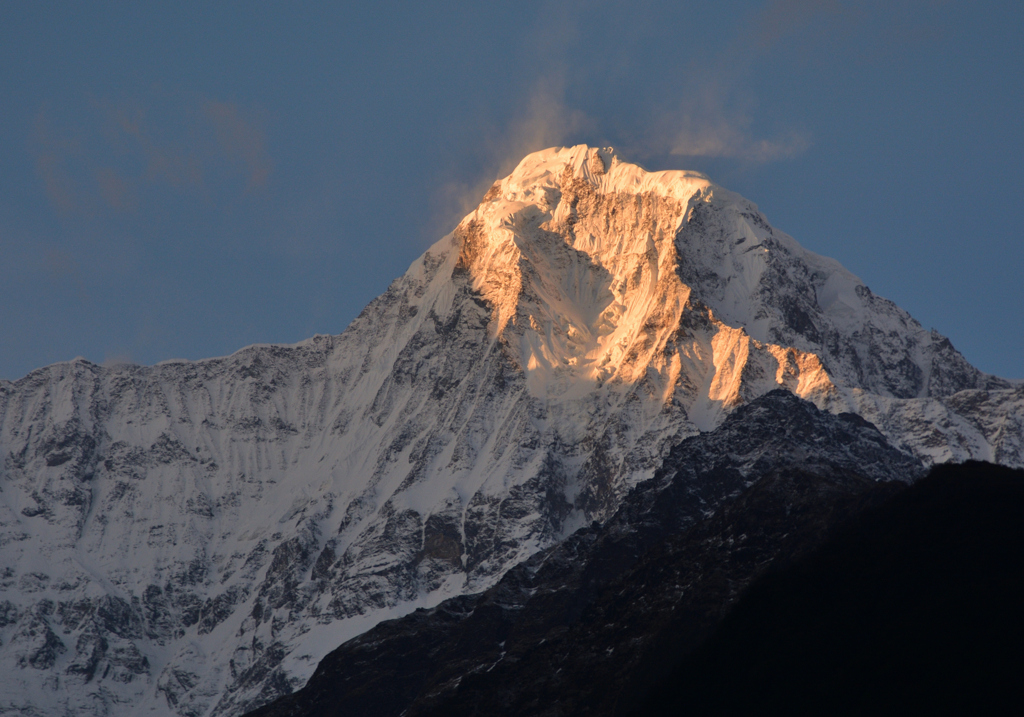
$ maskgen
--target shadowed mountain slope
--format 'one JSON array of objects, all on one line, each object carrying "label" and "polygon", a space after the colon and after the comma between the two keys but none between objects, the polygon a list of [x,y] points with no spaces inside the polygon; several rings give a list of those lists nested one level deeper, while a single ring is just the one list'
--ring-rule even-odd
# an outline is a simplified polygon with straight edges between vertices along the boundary
[{"label": "shadowed mountain slope", "polygon": [[977,462],[935,467],[930,475],[881,507],[864,515],[806,559],[784,571],[768,575],[750,588],[708,643],[666,677],[639,714],[757,715],[962,714],[1010,714],[1019,707],[1024,627],[1024,472]]},{"label": "shadowed mountain slope", "polygon": [[818,545],[833,529],[868,506],[882,502],[923,471],[919,462],[892,448],[875,428],[855,415],[830,415],[784,391],[772,392],[733,412],[717,430],[681,442],[653,478],[634,489],[608,523],[580,530],[563,543],[510,570],[498,585],[479,596],[464,596],[379,626],[326,656],[305,688],[254,713],[252,717],[315,715],[617,715],[633,707],[667,665],[699,644],[748,584],[772,565],[789,562]]}]

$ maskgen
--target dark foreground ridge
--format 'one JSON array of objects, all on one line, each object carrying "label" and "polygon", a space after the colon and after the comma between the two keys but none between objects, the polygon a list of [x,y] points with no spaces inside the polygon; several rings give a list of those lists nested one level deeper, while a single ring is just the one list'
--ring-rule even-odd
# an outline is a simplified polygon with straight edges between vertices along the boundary
[{"label": "dark foreground ridge", "polygon": [[1024,471],[977,462],[936,467],[930,475],[876,511],[869,512],[811,556],[786,571],[768,575],[755,583],[706,644],[676,667],[637,714],[749,715],[1008,714],[1020,710],[1024,612]]},{"label": "dark foreground ridge", "polygon": [[617,715],[632,713],[654,690],[665,705],[675,697],[665,679],[679,679],[672,669],[706,640],[746,587],[767,570],[789,566],[821,545],[840,526],[868,510],[883,504],[924,471],[917,461],[892,447],[871,424],[852,414],[828,415],[787,392],[774,391],[735,411],[717,430],[685,440],[674,449],[654,478],[635,488],[609,522],[580,530],[562,543],[514,567],[495,587],[479,595],[461,597],[383,624],[339,647],[323,660],[305,688],[249,714],[255,717],[314,715]]}]

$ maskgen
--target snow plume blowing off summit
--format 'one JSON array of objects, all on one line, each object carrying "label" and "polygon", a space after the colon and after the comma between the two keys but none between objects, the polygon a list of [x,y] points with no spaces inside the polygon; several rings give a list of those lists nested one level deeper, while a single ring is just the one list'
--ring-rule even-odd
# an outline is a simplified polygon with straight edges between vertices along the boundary
[{"label": "snow plume blowing off summit", "polygon": [[693,172],[647,172],[604,149],[575,146],[530,154],[449,234],[428,250],[339,336],[318,336],[293,346],[254,346],[217,360],[103,367],[80,360],[39,369],[17,382],[0,382],[0,585],[0,659],[5,675],[0,714],[236,715],[301,686],[327,651],[384,619],[493,585],[510,567],[580,527],[610,515],[630,488],[650,476],[680,439],[717,427],[732,410],[780,386],[832,412],[856,412],[878,426],[892,444],[925,463],[975,458],[1024,465],[1024,387],[977,371],[950,345],[834,262],[809,252],[770,226],[754,205]]}]

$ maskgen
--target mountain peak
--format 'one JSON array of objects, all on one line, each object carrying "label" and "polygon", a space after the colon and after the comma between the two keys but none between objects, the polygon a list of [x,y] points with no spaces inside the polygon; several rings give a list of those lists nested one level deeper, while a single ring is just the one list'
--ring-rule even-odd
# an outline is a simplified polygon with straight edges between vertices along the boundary
[{"label": "mountain peak", "polygon": [[978,457],[1018,465],[1024,460],[1024,389],[974,370],[940,335],[930,332],[834,262],[807,251],[768,223],[753,204],[693,172],[647,172],[607,150],[581,146],[546,150],[526,157],[453,231],[425,253],[337,337],[319,336],[292,346],[254,345],[223,358],[151,366],[59,363],[0,386],[0,556],[6,568],[0,582],[11,597],[0,602],[0,663],[10,675],[5,699],[31,713],[233,715],[298,685],[327,650],[379,621],[492,586],[511,566],[615,511],[630,489],[651,476],[680,441],[716,427],[764,394],[783,388],[833,413],[853,412],[874,423],[893,445],[927,463]]},{"label": "mountain peak", "polygon": [[748,202],[738,195],[716,185],[703,173],[686,170],[670,170],[649,172],[638,165],[624,161],[612,147],[599,148],[581,144],[570,147],[554,147],[532,153],[523,158],[509,176],[495,183],[488,194],[489,199],[502,197],[509,201],[529,201],[544,188],[558,188],[568,176],[591,184],[598,193],[608,194],[617,192],[638,193],[650,192],[685,202],[698,190],[714,193],[724,200]]},{"label": "mountain peak", "polygon": [[[506,336],[528,377],[528,385],[538,396],[581,395],[613,378],[631,382],[646,368],[662,340],[645,338],[653,314],[661,315],[660,324],[678,319],[690,293],[674,272],[678,261],[674,240],[693,195],[703,196],[711,185],[706,178],[683,172],[653,174],[619,160],[610,149],[579,147],[550,149],[527,156],[507,178],[495,184],[479,207],[460,224],[455,235],[460,244],[459,266],[470,274],[473,287],[493,309],[492,333]],[[645,341],[651,344],[641,357],[636,350]]]},{"label": "mountain peak", "polygon": [[[751,202],[714,184],[703,174],[677,170],[652,173],[620,159],[612,150],[580,146],[544,150],[527,156],[507,178],[495,183],[478,208],[461,222],[454,235],[459,248],[457,267],[468,272],[472,287],[491,308],[491,333],[507,343],[527,377],[527,385],[537,397],[576,399],[605,384],[629,388],[643,380],[656,406],[685,405],[698,428],[710,428],[724,410],[743,400],[745,368],[752,348],[775,381],[747,393],[754,396],[781,384],[806,397],[821,398],[831,390],[832,380],[812,352],[771,341],[750,301],[769,262],[765,240],[772,231]],[[715,276],[725,289],[720,295],[693,296],[693,283],[683,279],[695,266],[701,276]],[[696,236],[692,229],[705,227],[708,210],[727,215],[730,225]],[[779,248],[802,251],[789,237],[777,241]],[[752,330],[761,334],[750,344]]]},{"label": "mountain peak", "polygon": [[[467,272],[473,290],[491,307],[490,335],[504,338],[527,375],[531,392],[544,398],[577,397],[609,382],[631,384],[645,376],[654,378],[663,405],[674,400],[681,376],[690,393],[702,392],[709,403],[685,399],[701,428],[712,427],[724,409],[781,385],[824,406],[837,397],[836,386],[903,398],[943,395],[988,384],[989,378],[971,368],[944,338],[930,335],[904,311],[871,293],[862,281],[834,261],[807,251],[789,236],[772,228],[753,202],[718,186],[701,173],[677,170],[650,172],[620,159],[611,148],[579,146],[543,150],[526,156],[509,176],[494,183],[477,209],[461,222],[453,235],[458,251],[455,269]],[[682,338],[680,327],[693,324],[711,327],[705,346]],[[761,386],[745,386],[758,376],[770,376]]]}]

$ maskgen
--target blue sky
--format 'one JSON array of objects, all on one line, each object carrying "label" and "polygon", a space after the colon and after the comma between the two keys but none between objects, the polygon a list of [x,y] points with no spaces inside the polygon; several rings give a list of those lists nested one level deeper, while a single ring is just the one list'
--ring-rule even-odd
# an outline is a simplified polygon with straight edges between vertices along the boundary
[{"label": "blue sky", "polygon": [[36,367],[81,355],[95,362],[144,362],[223,355],[255,342],[295,342],[316,333],[337,333],[461,215],[490,183],[529,150],[579,142],[615,146],[623,157],[652,169],[695,168],[758,204],[771,222],[813,251],[837,258],[872,288],[946,335],[979,369],[1024,378],[1024,201],[1024,4],[1016,2],[789,0],[702,3],[642,1],[631,2],[399,3],[5,3],[0,18],[0,378],[16,379]]}]

